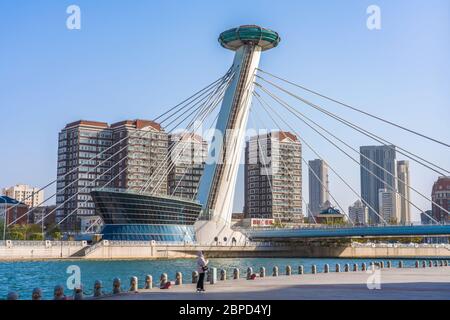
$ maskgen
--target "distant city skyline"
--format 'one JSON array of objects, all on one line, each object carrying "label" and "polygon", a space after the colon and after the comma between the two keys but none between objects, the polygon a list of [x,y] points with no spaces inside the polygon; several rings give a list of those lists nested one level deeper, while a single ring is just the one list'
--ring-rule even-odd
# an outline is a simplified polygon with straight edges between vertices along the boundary
[{"label": "distant city skyline", "polygon": [[[218,46],[217,37],[222,30],[242,24],[256,23],[278,30],[282,39],[280,46],[266,54],[261,61],[261,68],[417,130],[444,141],[450,141],[450,133],[448,129],[450,88],[450,4],[447,0],[419,1],[378,1],[382,16],[382,30],[368,30],[366,26],[368,0],[327,3],[303,3],[288,0],[275,7],[272,1],[231,1],[220,3],[206,1],[186,2],[154,2],[136,1],[125,6],[117,2],[76,1],[82,12],[81,30],[68,30],[65,25],[67,4],[47,0],[38,2],[0,3],[0,28],[4,45],[0,57],[1,77],[0,107],[3,117],[0,133],[3,142],[0,160],[0,188],[22,183],[40,187],[55,179],[58,132],[68,123],[82,119],[113,123],[123,119],[153,119],[208,83],[224,74],[230,65],[232,54]],[[448,149],[379,123],[320,100],[314,99],[324,107],[371,130],[445,168],[450,168]],[[295,127],[304,139],[314,144],[325,160],[347,178],[357,191],[360,187],[360,168],[301,123],[296,121]],[[438,174],[409,161],[410,184],[429,197],[433,184],[438,178]],[[306,108],[310,116],[357,147],[375,143]],[[345,209],[358,199],[330,172],[330,189]],[[235,211],[241,211],[244,204],[243,166],[241,166],[235,201]],[[431,204],[411,191],[411,201],[424,210],[431,210]],[[306,170],[303,165],[303,197],[308,200]],[[303,155],[306,161],[318,158],[304,146]],[[420,221],[418,209],[411,208],[411,220]],[[260,115],[270,125],[274,126],[266,116]],[[51,195],[56,189],[48,189],[45,194]]]}]

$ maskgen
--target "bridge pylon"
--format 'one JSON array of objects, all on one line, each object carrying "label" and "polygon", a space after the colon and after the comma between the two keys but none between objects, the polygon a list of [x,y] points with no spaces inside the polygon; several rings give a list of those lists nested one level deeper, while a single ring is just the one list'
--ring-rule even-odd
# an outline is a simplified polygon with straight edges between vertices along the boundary
[{"label": "bridge pylon", "polygon": [[245,25],[228,30],[220,34],[219,41],[223,47],[235,51],[235,55],[232,67],[233,78],[225,93],[219,113],[216,128],[216,133],[211,143],[214,152],[209,152],[210,156],[206,164],[199,186],[198,199],[203,206],[201,218],[195,223],[196,237],[199,243],[210,243],[216,241],[223,243],[240,242],[246,241],[246,237],[242,233],[231,230],[231,219],[236,183],[243,145],[245,141],[245,133],[254,87],[253,81],[259,64],[261,53],[277,46],[280,41],[279,33],[253,25]]}]

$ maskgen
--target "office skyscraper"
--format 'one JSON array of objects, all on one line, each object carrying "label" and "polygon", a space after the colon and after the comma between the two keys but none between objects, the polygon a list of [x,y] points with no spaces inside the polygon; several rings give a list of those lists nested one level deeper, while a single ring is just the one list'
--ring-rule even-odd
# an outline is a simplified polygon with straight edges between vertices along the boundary
[{"label": "office skyscraper", "polygon": [[410,191],[409,187],[410,183],[409,162],[405,160],[397,161],[397,176],[398,180],[397,183],[398,191],[401,196],[399,197],[400,207],[400,220],[399,222],[403,224],[407,224],[411,223],[410,210]]},{"label": "office skyscraper", "polygon": [[[396,176],[396,164],[395,160],[396,156],[395,146],[361,146],[360,149],[361,154],[368,158],[360,157],[361,169],[360,167],[361,190],[361,197],[377,212],[374,212],[369,206],[369,223],[379,223],[380,220],[377,214],[380,210],[379,205],[379,193],[380,189],[396,190],[396,185],[394,177]],[[379,169],[383,167],[386,171]],[[369,158],[373,163],[368,160]],[[377,167],[374,163],[378,165]]]},{"label": "office skyscraper", "polygon": [[314,215],[317,215],[321,210],[325,202],[329,201],[329,195],[328,191],[329,186],[328,175],[328,166],[322,159],[316,159],[309,161],[309,212]]}]

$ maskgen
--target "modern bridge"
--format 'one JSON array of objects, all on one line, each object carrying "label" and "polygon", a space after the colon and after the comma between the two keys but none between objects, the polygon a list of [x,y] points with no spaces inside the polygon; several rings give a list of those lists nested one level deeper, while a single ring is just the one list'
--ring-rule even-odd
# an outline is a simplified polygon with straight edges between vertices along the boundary
[{"label": "modern bridge", "polygon": [[365,226],[343,227],[330,227],[326,228],[322,227],[312,228],[294,228],[290,229],[284,228],[278,228],[255,230],[247,230],[246,233],[250,240],[255,241],[281,241],[285,240],[290,241],[319,238],[350,238],[363,237],[373,238],[396,237],[422,237],[445,236],[450,236],[450,225],[421,225],[407,226],[394,225],[390,226]]},{"label": "modern bridge", "polygon": [[[254,25],[246,25],[223,32],[219,38],[220,45],[235,52],[233,63],[227,73],[190,97],[154,118],[170,134],[183,127],[184,137],[198,132],[203,124],[210,124],[220,134],[212,138],[208,158],[217,161],[207,161],[194,198],[188,199],[193,211],[199,209],[201,213],[188,222],[180,222],[181,212],[186,211],[179,198],[177,203],[159,195],[158,191],[175,162],[182,158],[185,147],[178,142],[168,149],[167,156],[153,169],[145,170],[143,187],[134,195],[135,207],[124,201],[129,212],[117,225],[121,228],[126,223],[127,230],[137,236],[144,234],[146,240],[156,241],[155,232],[164,237],[175,235],[185,239],[188,230],[199,244],[211,244],[218,241],[232,247],[234,238],[241,246],[248,240],[257,241],[365,237],[450,236],[450,226],[442,224],[426,212],[429,207],[422,207],[413,202],[409,192],[449,216],[450,207],[443,207],[428,195],[369,158],[344,137],[338,137],[339,130],[331,131],[303,111],[309,109],[324,119],[335,121],[372,142],[388,147],[408,159],[440,176],[450,175],[450,170],[413,152],[374,132],[367,130],[364,125],[343,118],[341,114],[329,111],[325,106],[329,103],[346,109],[408,133],[413,137],[426,140],[442,148],[442,157],[449,151],[450,143],[439,140],[328,96],[260,68],[259,64],[262,53],[277,47],[281,39],[277,32]],[[359,221],[353,221],[325,182],[313,172],[302,150],[300,167],[308,168],[326,191],[333,202],[346,217],[349,227],[332,228],[328,227],[260,230],[232,230],[231,217],[239,166],[246,137],[245,132],[249,118],[253,123],[253,129],[266,129],[272,127],[279,132],[288,131],[295,135],[311,156],[326,162],[329,169],[335,176],[338,184],[366,206],[375,223],[388,225],[392,222],[377,210],[375,202],[369,203],[345,175],[329,161],[324,159],[304,132],[308,130],[347,160],[351,164],[377,181],[382,187],[398,196],[405,203],[427,217],[435,225],[411,226],[358,226]],[[40,203],[37,208],[56,196],[65,199],[36,223],[41,223],[58,210],[66,210],[64,216],[57,222],[57,226],[71,217],[81,216],[80,210],[93,200],[88,196],[74,208],[69,206],[71,200],[77,198],[80,192],[105,192],[128,167],[127,155],[114,163],[115,157],[126,149],[121,144],[129,137],[125,136],[87,161],[82,162],[39,189],[43,190],[58,183],[62,186],[53,194]],[[292,181],[291,190],[297,182],[301,185],[301,173],[294,177],[292,172],[279,172],[280,179],[268,172],[263,148],[257,138],[260,168],[266,168],[267,184],[271,192],[283,185],[282,181]],[[82,177],[97,172],[108,160],[113,164],[93,180],[81,181]],[[34,213],[32,209],[4,224],[9,228],[23,217]],[[307,209],[303,212],[308,214],[308,205],[301,194],[295,200]],[[292,216],[300,214],[297,209],[287,208],[285,214]],[[320,105],[309,100],[308,96],[319,98],[326,103]],[[149,129],[138,134],[138,138],[144,138],[153,132]],[[399,185],[410,191],[406,194],[399,192]],[[150,211],[143,203],[148,203],[157,210]],[[104,182],[106,173],[113,177]],[[123,200],[128,193],[126,189],[121,195]],[[168,196],[173,196],[180,183]],[[263,123],[261,115],[271,124]],[[314,220],[314,215],[309,212],[309,216]],[[273,205],[274,199],[267,197]],[[291,121],[300,121],[294,125]]]}]

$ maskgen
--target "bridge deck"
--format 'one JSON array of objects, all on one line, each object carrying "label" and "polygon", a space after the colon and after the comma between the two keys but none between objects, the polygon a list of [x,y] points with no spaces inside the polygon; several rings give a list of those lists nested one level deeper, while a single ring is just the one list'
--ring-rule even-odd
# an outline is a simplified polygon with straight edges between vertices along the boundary
[{"label": "bridge deck", "polygon": [[373,236],[377,237],[388,236],[431,236],[450,235],[450,225],[425,225],[421,226],[394,226],[372,227],[359,227],[337,228],[308,228],[286,229],[256,230],[247,231],[248,236],[253,240],[268,240],[276,238],[284,239],[303,238],[322,238],[345,237],[364,237]]}]

